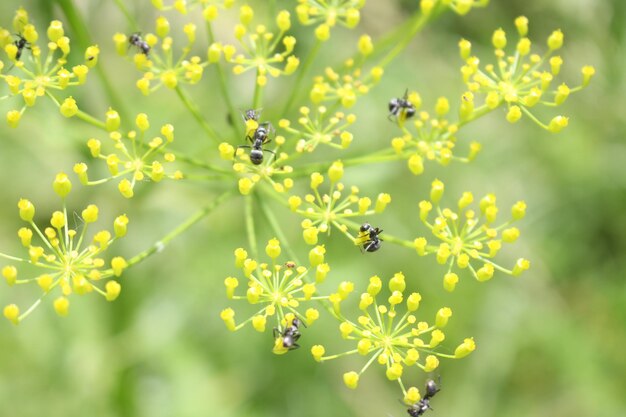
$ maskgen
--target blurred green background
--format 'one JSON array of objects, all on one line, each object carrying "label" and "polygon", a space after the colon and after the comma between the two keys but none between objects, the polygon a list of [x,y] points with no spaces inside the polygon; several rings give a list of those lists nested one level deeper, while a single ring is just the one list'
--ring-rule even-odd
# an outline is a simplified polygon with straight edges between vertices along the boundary
[{"label": "blurred green background", "polygon": [[[523,236],[502,259],[510,265],[518,255],[531,259],[533,268],[519,279],[499,275],[484,285],[464,275],[454,294],[444,294],[441,285],[442,270],[432,257],[419,258],[411,252],[386,244],[379,252],[363,256],[340,238],[327,242],[332,281],[353,280],[361,291],[371,274],[387,277],[400,270],[425,299],[421,312],[429,319],[441,305],[453,306],[454,314],[446,333],[450,342],[473,334],[479,349],[463,361],[442,361],[440,370],[442,390],[433,401],[432,416],[582,416],[615,417],[626,415],[626,155],[624,98],[626,94],[626,5],[623,1],[502,0],[462,17],[449,13],[427,27],[388,69],[382,83],[353,108],[358,117],[352,155],[387,146],[392,128],[386,118],[386,102],[407,88],[419,91],[428,109],[440,95],[458,97],[464,90],[459,76],[458,39],[471,39],[475,52],[485,59],[491,58],[491,31],[502,26],[514,39],[513,19],[522,13],[530,19],[530,38],[541,47],[552,29],[561,28],[565,34],[563,81],[576,85],[581,65],[593,64],[598,72],[589,88],[571,97],[557,112],[570,115],[569,127],[559,135],[548,134],[526,119],[509,126],[500,110],[472,124],[460,134],[460,141],[479,140],[484,150],[472,164],[441,167],[429,163],[423,176],[413,177],[401,163],[346,170],[346,184],[359,184],[364,194],[391,193],[394,200],[387,212],[372,221],[396,235],[408,237],[426,233],[417,220],[417,201],[427,197],[430,182],[436,177],[446,182],[448,201],[454,201],[462,191],[471,190],[478,196],[495,191],[502,210],[521,198],[529,204],[528,217],[519,225]],[[217,314],[231,304],[242,318],[254,311],[244,304],[225,300],[223,278],[234,273],[232,250],[246,244],[241,198],[235,198],[163,251],[124,273],[122,296],[112,305],[96,296],[73,297],[70,316],[58,319],[48,299],[19,328],[0,320],[0,417],[211,416],[406,416],[396,384],[386,381],[380,368],[369,369],[355,392],[342,386],[342,373],[362,366],[362,358],[316,364],[308,354],[312,344],[323,343],[329,352],[349,349],[328,316],[304,332],[301,349],[280,357],[272,354],[270,337],[247,328],[233,334],[227,331]],[[64,120],[50,103],[43,100],[27,111],[17,130],[0,123],[0,251],[19,254],[17,199],[30,198],[42,216],[59,208],[50,186],[58,170],[69,172],[76,161],[88,161],[85,139],[104,136],[76,120]],[[99,205],[106,221],[125,211],[131,220],[129,237],[117,243],[113,251],[129,256],[143,250],[224,189],[223,185],[194,181],[143,186],[132,201],[122,199],[112,185],[85,189],[76,182],[69,202],[79,210],[90,201]],[[112,0],[76,0],[90,33],[102,50],[101,63],[128,113],[148,112],[154,125],[169,122],[176,126],[175,148],[204,155],[214,153],[192,119],[166,88],[145,99],[133,86],[139,76],[132,64],[113,54],[112,33],[132,31]],[[316,64],[334,64],[351,55],[356,37],[365,31],[375,38],[404,21],[418,1],[371,1],[362,10],[362,26],[354,33],[336,30]],[[9,27],[14,9],[23,4],[42,35],[52,17],[62,20],[70,37],[74,36],[57,1],[5,1],[0,3],[0,25]],[[212,68],[206,69],[206,79],[191,93],[217,129],[229,129]],[[85,87],[70,92],[89,113],[103,114],[111,103],[94,71]],[[277,120],[292,80],[271,83],[263,103],[264,115]],[[0,286],[0,304],[27,305],[38,296],[35,288],[11,288]],[[125,2],[146,33],[157,15],[147,0]],[[248,108],[253,87],[245,77],[231,84],[237,108]],[[226,13],[217,31],[218,39],[230,39],[236,13]],[[293,241],[297,241],[298,219],[275,207]],[[171,18],[174,37],[182,22],[200,21],[198,15]],[[15,99],[0,101],[1,114],[17,106]],[[307,44],[307,30],[297,29],[301,52]],[[258,234],[261,243],[274,235],[262,225]],[[419,374],[407,379],[421,388],[427,376]],[[305,246],[295,248],[305,259]],[[198,54],[207,47],[199,41]]]}]

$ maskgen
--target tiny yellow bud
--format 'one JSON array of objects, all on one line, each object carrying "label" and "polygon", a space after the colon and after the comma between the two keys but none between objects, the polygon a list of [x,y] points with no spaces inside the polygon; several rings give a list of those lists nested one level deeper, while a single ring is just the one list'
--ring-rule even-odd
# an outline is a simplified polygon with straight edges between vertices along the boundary
[{"label": "tiny yellow bud", "polygon": [[161,16],[156,19],[156,33],[159,37],[163,38],[167,36],[169,32],[170,26],[169,22],[165,17]]},{"label": "tiny yellow bud", "polygon": [[65,198],[69,193],[71,191],[72,185],[67,175],[61,172],[62,173],[57,174],[53,183],[53,189],[57,195],[59,195],[61,198]]},{"label": "tiny yellow bud", "polygon": [[548,126],[548,130],[553,133],[558,133],[568,125],[568,118],[560,115],[559,116],[555,116],[550,122]]},{"label": "tiny yellow bud", "polygon": [[64,36],[64,32],[62,22],[57,20],[53,20],[50,24],[47,30],[47,35],[50,41],[55,42],[60,38]]},{"label": "tiny yellow bud", "polygon": [[50,288],[53,283],[53,278],[51,275],[47,274],[43,274],[37,278],[37,282],[39,286],[44,292],[48,292]]},{"label": "tiny yellow bud", "polygon": [[77,114],[79,110],[76,102],[74,98],[72,97],[67,97],[63,102],[60,107],[60,111],[63,116],[68,118],[73,116]]},{"label": "tiny yellow bud", "polygon": [[69,300],[65,297],[61,296],[56,299],[53,303],[54,308],[56,312],[59,316],[64,317],[68,315],[69,311]]},{"label": "tiny yellow bud", "polygon": [[473,338],[466,338],[463,343],[458,346],[455,350],[455,358],[462,358],[468,355],[475,350],[476,346],[474,341]]},{"label": "tiny yellow bud", "polygon": [[275,259],[279,256],[281,252],[280,243],[276,238],[269,240],[267,245],[265,249],[267,254],[270,258]]},{"label": "tiny yellow bud", "polygon": [[309,261],[311,265],[312,266],[316,266],[320,264],[324,263],[324,258],[325,250],[324,246],[317,246],[310,250],[309,255]]},{"label": "tiny yellow bud", "polygon": [[82,216],[83,220],[87,223],[92,223],[98,220],[98,208],[96,205],[90,204],[92,205],[87,206],[87,208],[82,211]]},{"label": "tiny yellow bud", "polygon": [[132,198],[134,194],[133,188],[133,184],[128,180],[129,179],[123,178],[118,185],[118,189],[121,194],[126,198]]},{"label": "tiny yellow bud", "polygon": [[514,267],[512,271],[512,275],[515,276],[519,276],[519,275],[530,267],[530,261],[527,260],[523,258],[519,258],[516,262]]},{"label": "tiny yellow bud", "polygon": [[325,352],[325,348],[321,345],[315,345],[311,348],[311,352],[313,357],[317,362],[321,362],[321,358],[322,358]]},{"label": "tiny yellow bud", "polygon": [[504,49],[506,46],[507,41],[506,38],[506,33],[500,28],[493,32],[492,41],[493,46],[497,49]]},{"label": "tiny yellow bud", "polygon": [[513,123],[517,122],[522,116],[522,112],[520,107],[516,105],[510,107],[507,113],[506,118],[508,122]]},{"label": "tiny yellow bud", "polygon": [[444,97],[439,97],[437,100],[435,107],[435,111],[439,116],[443,116],[449,112],[449,108],[450,108],[448,99]]},{"label": "tiny yellow bud", "polygon": [[318,231],[317,227],[309,227],[303,230],[303,238],[306,243],[310,245],[314,245],[317,244],[318,240]]},{"label": "tiny yellow bud", "polygon": [[595,73],[595,68],[592,66],[584,66],[581,71],[583,76],[583,79],[582,86],[585,87],[588,85],[591,79]]},{"label": "tiny yellow bud", "polygon": [[110,108],[109,109],[105,115],[105,122],[106,130],[110,132],[113,131],[117,130],[120,126],[121,122],[118,112]]},{"label": "tiny yellow bud", "polygon": [[416,387],[412,387],[408,388],[405,396],[403,400],[407,404],[414,404],[418,402],[421,398],[419,391]]},{"label": "tiny yellow bud", "polygon": [[203,15],[204,19],[210,22],[215,20],[218,16],[219,12],[218,7],[215,5],[208,5],[203,11]]},{"label": "tiny yellow bud", "polygon": [[233,309],[231,308],[225,308],[220,314],[220,318],[224,321],[227,328],[231,331],[235,331],[236,326],[235,323],[234,319],[235,313]]},{"label": "tiny yellow bud", "polygon": [[127,227],[129,220],[127,216],[125,215],[119,215],[114,221],[114,230],[115,236],[119,238],[125,236],[127,232]]},{"label": "tiny yellow bud", "polygon": [[33,232],[30,228],[23,227],[18,230],[18,236],[20,239],[23,246],[27,248],[30,246],[33,234]]},{"label": "tiny yellow bud", "polygon": [[394,292],[395,291],[403,292],[406,287],[405,276],[400,272],[394,274],[394,276],[390,279],[389,283],[389,287],[390,291]]},{"label": "tiny yellow bud", "polygon": [[402,375],[403,371],[403,368],[401,364],[396,362],[391,365],[386,371],[386,375],[387,379],[391,380],[391,381],[399,379]]},{"label": "tiny yellow bud", "polygon": [[35,212],[35,208],[33,204],[29,200],[25,199],[20,199],[18,203],[19,213],[21,219],[27,222],[32,222]]},{"label": "tiny yellow bud", "polygon": [[289,30],[291,26],[290,14],[287,10],[283,10],[278,13],[276,20],[277,25],[279,29],[283,32],[287,31]]},{"label": "tiny yellow bud", "polygon": [[407,299],[407,310],[410,311],[416,311],[419,307],[419,306],[422,296],[418,293],[413,292]]},{"label": "tiny yellow bud", "polygon": [[444,275],[443,284],[444,289],[449,292],[455,291],[454,290],[459,280],[458,275],[454,273],[451,272]]},{"label": "tiny yellow bud", "polygon": [[555,104],[559,105],[563,103],[568,97],[570,93],[570,88],[564,83],[557,87],[557,89],[555,99]]},{"label": "tiny yellow bud", "polygon": [[439,180],[435,179],[431,184],[430,201],[431,199],[432,203],[437,204],[440,200],[443,194],[444,190],[444,183]]},{"label": "tiny yellow bud", "polygon": [[107,301],[113,301],[118,298],[119,295],[121,291],[121,286],[117,281],[111,280],[106,283],[105,287],[106,293],[106,297]]},{"label": "tiny yellow bud", "polygon": [[349,28],[353,28],[357,26],[360,20],[360,13],[358,9],[354,8],[351,8],[346,11],[346,26]]},{"label": "tiny yellow bud", "polygon": [[427,372],[431,372],[435,370],[439,365],[439,361],[437,357],[433,355],[428,355],[425,359],[424,367],[424,371]]},{"label": "tiny yellow bud", "polygon": [[366,56],[370,55],[373,51],[374,47],[370,36],[364,34],[359,38],[358,43],[358,49],[361,54],[365,56]]},{"label": "tiny yellow bud", "polygon": [[547,44],[551,51],[552,50],[556,50],[561,48],[563,44],[563,38],[564,38],[563,34],[560,30],[556,30],[548,37]]},{"label": "tiny yellow bud", "polygon": [[484,264],[481,268],[476,271],[476,277],[478,281],[483,282],[488,280],[492,278],[495,271],[494,266],[491,264]]},{"label": "tiny yellow bud", "polygon": [[240,22],[244,25],[248,25],[252,20],[254,16],[254,12],[252,8],[247,5],[243,5],[245,6],[240,7],[240,12],[239,16]]},{"label": "tiny yellow bud", "polygon": [[447,324],[449,319],[452,315],[452,311],[449,307],[445,307],[440,309],[439,309],[436,315],[435,324],[438,328],[444,328]]},{"label": "tiny yellow bud", "polygon": [[471,54],[471,42],[465,39],[461,39],[458,44],[460,53],[461,59],[466,60]]},{"label": "tiny yellow bud", "polygon": [[360,355],[366,355],[370,351],[372,344],[370,340],[368,339],[361,339],[357,344],[357,349]]},{"label": "tiny yellow bud", "polygon": [[343,378],[344,383],[348,388],[352,389],[356,389],[358,385],[359,377],[359,376],[356,372],[352,371],[350,372],[344,373]]},{"label": "tiny yellow bud", "polygon": [[380,193],[377,198],[375,207],[375,211],[376,213],[380,213],[384,211],[387,206],[391,201],[391,197],[389,194],[385,193]]},{"label": "tiny yellow bud", "polygon": [[507,243],[511,243],[515,241],[519,238],[520,233],[519,229],[515,227],[511,227],[506,229],[502,231],[502,237],[503,241]]},{"label": "tiny yellow bud", "polygon": [[528,32],[528,19],[524,16],[520,16],[514,20],[516,21],[514,22],[520,36],[526,36]]},{"label": "tiny yellow bud", "polygon": [[326,24],[320,24],[315,30],[315,37],[319,40],[323,42],[327,41],[330,37],[330,27]]},{"label": "tiny yellow bud", "polygon": [[13,128],[17,128],[18,125],[21,118],[22,114],[20,111],[14,110],[10,110],[12,111],[8,111],[6,117],[9,127]]},{"label": "tiny yellow bud", "polygon": [[255,330],[259,332],[263,332],[265,331],[266,323],[266,317],[262,315],[254,315],[252,319],[252,325]]},{"label": "tiny yellow bud", "polygon": [[254,185],[254,184],[250,178],[246,177],[242,178],[240,178],[238,182],[238,188],[241,194],[244,195],[248,195],[251,191]]},{"label": "tiny yellow bud", "polygon": [[128,267],[128,265],[125,259],[121,257],[117,256],[119,257],[114,257],[111,261],[111,267],[113,271],[113,274],[118,277],[122,274],[123,270]]},{"label": "tiny yellow bud", "polygon": [[3,312],[4,316],[10,321],[14,324],[17,325],[19,322],[19,315],[20,311],[18,306],[14,304],[11,304],[4,307]]},{"label": "tiny yellow bud", "polygon": [[18,272],[16,267],[11,265],[6,265],[2,270],[2,274],[6,280],[8,285],[11,286],[15,284],[17,278],[17,274]]},{"label": "tiny yellow bud", "polygon": [[367,289],[367,293],[374,297],[381,291],[382,287],[382,283],[381,279],[377,276],[374,276],[370,278],[369,283]]},{"label": "tiny yellow bud", "polygon": [[427,240],[425,238],[421,237],[420,238],[416,238],[414,241],[414,246],[419,256],[424,256],[426,253]]},{"label": "tiny yellow bud", "polygon": [[411,156],[408,160],[407,165],[410,171],[415,175],[419,175],[423,173],[424,171],[423,159],[422,156],[416,153]]}]

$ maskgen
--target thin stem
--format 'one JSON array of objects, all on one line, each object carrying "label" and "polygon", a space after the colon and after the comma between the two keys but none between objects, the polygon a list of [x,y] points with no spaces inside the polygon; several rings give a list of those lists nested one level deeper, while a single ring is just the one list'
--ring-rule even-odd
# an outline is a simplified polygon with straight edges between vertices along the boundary
[{"label": "thin stem", "polygon": [[322,43],[323,42],[317,39],[313,47],[310,51],[304,63],[301,67],[299,71],[294,85],[291,90],[289,97],[285,104],[285,105],[281,114],[284,116],[287,115],[296,97],[301,89],[301,85],[305,75],[307,74],[319,51]]},{"label": "thin stem", "polygon": [[257,109],[260,107],[261,99],[262,101],[262,96],[263,86],[260,85],[258,81],[259,74],[259,70],[257,68],[257,72],[255,80],[255,88],[252,107],[253,109]]},{"label": "thin stem", "polygon": [[183,103],[190,112],[194,118],[206,133],[210,139],[212,139],[215,143],[219,143],[220,139],[218,135],[215,131],[204,119],[196,106],[186,94],[180,86],[176,86],[175,90],[178,96]]},{"label": "thin stem", "polygon": [[255,228],[254,224],[253,205],[252,197],[249,195],[244,197],[245,201],[245,213],[246,227],[249,245],[251,251],[254,259],[258,259],[258,250],[256,240]]},{"label": "thin stem", "polygon": [[234,194],[232,190],[223,193],[215,199],[208,205],[198,211],[158,241],[156,242],[149,248],[131,258],[128,262],[129,266],[135,265],[154,253],[162,251],[169,242],[176,237],[184,232],[211,213],[214,209]]},{"label": "thin stem", "polygon": [[283,242],[287,252],[290,257],[296,264],[301,265],[301,263],[296,255],[293,250],[291,245],[288,244],[288,240],[283,232],[279,222],[270,208],[267,203],[263,200],[261,196],[257,196],[257,201],[262,211],[268,222],[274,231],[278,239]]}]

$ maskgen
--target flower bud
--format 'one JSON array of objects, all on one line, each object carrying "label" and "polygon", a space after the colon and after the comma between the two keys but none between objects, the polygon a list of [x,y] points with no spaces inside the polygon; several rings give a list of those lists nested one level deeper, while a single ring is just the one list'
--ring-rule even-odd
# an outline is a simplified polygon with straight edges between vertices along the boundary
[{"label": "flower bud", "polygon": [[476,346],[474,341],[473,338],[466,338],[463,343],[458,346],[455,350],[455,358],[462,358],[468,355],[475,350]]},{"label": "flower bud", "polygon": [[443,328],[447,325],[448,321],[448,320],[452,315],[452,311],[449,307],[446,307],[439,309],[436,315],[435,324],[438,328]]},{"label": "flower bud", "polygon": [[35,208],[33,204],[29,200],[25,199],[20,199],[18,203],[19,213],[21,219],[27,222],[32,222],[35,212]]},{"label": "flower bud", "polygon": [[359,376],[356,372],[352,371],[350,372],[344,373],[343,378],[344,383],[348,388],[352,389],[356,389],[358,385],[359,377]]},{"label": "flower bud", "polygon": [[71,191],[72,185],[68,177],[64,172],[57,174],[53,183],[53,189],[61,198],[65,198],[69,193]]},{"label": "flower bud", "polygon": [[121,286],[117,281],[111,280],[106,283],[105,287],[106,293],[106,297],[107,301],[113,301],[118,298],[119,295],[121,291]]},{"label": "flower bud", "polygon": [[56,312],[59,316],[64,317],[68,315],[69,311],[69,300],[65,297],[61,296],[56,299],[53,303],[54,308]]},{"label": "flower bud", "polygon": [[77,114],[79,110],[76,101],[72,98],[74,97],[67,97],[63,102],[60,107],[60,111],[63,116],[68,118],[72,117]]},{"label": "flower bud", "polygon": [[6,318],[14,324],[17,325],[19,322],[19,315],[20,311],[18,306],[14,304],[11,304],[4,307],[3,313],[5,317]]}]

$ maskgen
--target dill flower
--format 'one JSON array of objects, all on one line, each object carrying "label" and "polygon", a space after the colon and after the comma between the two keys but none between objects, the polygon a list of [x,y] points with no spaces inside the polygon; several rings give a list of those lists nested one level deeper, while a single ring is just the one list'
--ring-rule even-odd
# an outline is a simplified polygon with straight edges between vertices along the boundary
[{"label": "dill flower", "polygon": [[56,90],[64,90],[69,87],[84,84],[90,68],[96,65],[100,49],[96,46],[90,46],[84,54],[84,64],[75,65],[70,68],[66,67],[71,49],[71,43],[69,38],[65,36],[62,22],[55,20],[51,22],[46,32],[47,44],[44,50],[39,46],[40,37],[34,25],[29,22],[28,13],[21,8],[16,11],[14,19],[14,28],[16,35],[12,35],[11,31],[0,27],[0,47],[6,55],[6,60],[0,61],[0,70],[10,65],[9,69],[16,67],[16,75],[4,73],[0,73],[0,77],[8,86],[9,94],[1,98],[8,99],[15,96],[22,96],[23,103],[20,110],[10,110],[7,114],[7,122],[10,127],[16,127],[27,108],[35,105],[38,98],[47,95],[56,101],[50,92]]},{"label": "dill flower", "polygon": [[214,20],[218,15],[218,11],[221,9],[230,9],[234,4],[236,0],[155,0],[151,0],[151,2],[155,8],[161,11],[165,11],[174,10],[184,15],[198,7],[203,7],[203,16],[208,20]]},{"label": "dill flower", "polygon": [[[475,349],[474,339],[469,338],[459,345],[454,354],[443,353],[441,348],[446,336],[442,330],[447,324],[452,313],[451,309],[445,307],[438,310],[432,322],[419,321],[415,313],[419,308],[422,296],[416,292],[407,294],[405,278],[402,273],[396,273],[387,283],[389,294],[386,304],[378,301],[382,298],[383,281],[377,276],[371,277],[366,291],[360,295],[359,308],[361,315],[352,320],[339,312],[334,311],[334,315],[340,323],[339,328],[342,338],[351,341],[355,344],[355,348],[339,354],[327,355],[324,347],[320,345],[313,346],[311,353],[316,361],[322,362],[345,356],[357,354],[368,358],[364,366],[358,371],[351,371],[344,374],[344,383],[350,388],[355,389],[361,376],[375,362],[384,367],[387,380],[397,381],[405,397],[408,395],[402,377],[413,367],[418,368],[425,372],[432,372],[439,366],[439,358],[462,358]],[[413,393],[417,388],[409,388]]]},{"label": "dill flower", "polygon": [[[229,56],[225,59],[234,64],[233,73],[238,75],[251,70],[256,70],[256,84],[261,87],[267,84],[268,76],[277,77],[284,75],[289,75],[296,71],[299,65],[299,59],[292,54],[297,40],[292,36],[284,36],[290,26],[290,19],[288,11],[280,11],[276,19],[277,31],[271,33],[265,25],[259,25],[252,27],[254,12],[250,6],[245,5],[240,8],[240,23],[235,26],[235,35],[243,52],[234,55],[234,49],[230,47]],[[284,49],[278,53],[280,43]]]},{"label": "dill flower", "polygon": [[[345,108],[351,108],[356,102],[358,97],[367,94],[372,87],[379,82],[383,74],[383,69],[380,67],[374,67],[368,72],[363,71],[361,67],[357,65],[354,59],[347,59],[338,71],[330,67],[326,68],[323,75],[316,76],[310,94],[310,99],[314,104],[318,104],[322,102],[338,102]],[[359,49],[364,49],[361,44]]]},{"label": "dill flower", "polygon": [[548,51],[542,55],[532,52],[532,41],[527,37],[528,27],[528,19],[521,15],[514,21],[518,34],[518,40],[509,56],[505,51],[509,43],[505,31],[500,28],[493,32],[492,41],[495,50],[496,62],[481,66],[479,58],[471,55],[471,43],[465,39],[460,42],[461,56],[466,63],[461,69],[463,79],[471,93],[482,98],[483,104],[468,111],[461,111],[461,120],[470,120],[485,111],[506,105],[507,109],[506,118],[510,123],[517,123],[524,115],[541,127],[553,133],[559,132],[568,125],[568,118],[561,115],[554,116],[549,122],[543,122],[534,113],[532,109],[536,106],[556,107],[564,103],[570,94],[579,91],[588,84],[595,71],[590,65],[583,67],[581,84],[575,87],[571,87],[564,83],[556,84],[555,79],[561,71],[563,59],[554,53],[563,46],[563,33],[559,30],[552,32],[547,41]]},{"label": "dill flower", "polygon": [[[496,270],[515,276],[519,275],[530,266],[530,262],[522,258],[518,259],[512,269],[506,269],[493,261],[502,247],[502,243],[511,243],[518,239],[520,233],[519,229],[511,224],[525,217],[526,205],[522,200],[513,205],[510,219],[496,226],[498,211],[495,194],[488,194],[480,200],[478,213],[470,207],[475,200],[471,192],[464,192],[457,204],[458,211],[439,204],[444,192],[444,184],[438,180],[432,182],[430,201],[423,200],[419,203],[420,219],[423,223],[441,243],[437,245],[429,244],[425,237],[416,238],[413,244],[419,255],[435,254],[438,263],[448,265],[448,270],[444,276],[443,285],[446,290],[453,291],[459,279],[452,268],[468,269],[478,281],[486,281],[492,278]],[[436,216],[431,219],[433,208]]]},{"label": "dill flower", "polygon": [[111,153],[103,153],[102,142],[95,138],[90,138],[87,143],[91,156],[105,161],[110,174],[107,178],[95,180],[90,180],[88,176],[88,166],[84,163],[75,163],[74,170],[83,185],[97,185],[113,180],[119,180],[118,189],[124,197],[129,198],[133,196],[136,183],[148,179],[154,182],[160,182],[163,178],[180,179],[184,176],[180,171],[166,172],[165,165],[175,161],[175,155],[166,151],[166,147],[174,140],[174,127],[169,124],[163,125],[160,130],[160,136],[156,136],[148,140],[146,136],[150,126],[148,116],[143,113],[138,114],[135,121],[137,130],[131,130],[124,134],[119,128],[121,121],[118,113],[110,108],[105,115],[105,128],[110,131],[109,136],[113,150]]},{"label": "dill flower", "polygon": [[238,330],[250,323],[256,331],[264,332],[268,329],[267,320],[273,318],[275,322],[274,333],[275,342],[274,347],[274,353],[285,353],[290,347],[283,346],[278,342],[287,327],[293,325],[295,319],[307,326],[311,325],[319,316],[319,311],[312,307],[304,310],[302,304],[316,300],[329,300],[329,296],[316,295],[317,291],[316,282],[306,279],[324,263],[320,263],[309,268],[302,266],[297,266],[291,261],[283,263],[278,261],[281,254],[280,242],[276,239],[270,239],[265,249],[266,255],[271,259],[270,263],[260,263],[253,259],[249,258],[247,252],[242,248],[235,250],[235,266],[241,270],[247,282],[246,289],[246,295],[237,295],[236,290],[239,285],[239,279],[231,276],[225,279],[226,294],[229,299],[238,300],[245,300],[258,308],[257,313],[236,325],[234,310],[230,308],[223,310],[220,316],[229,330],[234,331]]},{"label": "dill flower", "polygon": [[320,193],[320,187],[326,180],[325,176],[318,172],[314,172],[310,177],[310,186],[312,193],[306,195],[302,198],[295,195],[290,196],[287,202],[291,210],[305,219],[301,223],[305,242],[312,245],[317,244],[318,233],[330,233],[332,225],[349,238],[354,244],[359,244],[359,240],[354,238],[347,232],[348,228],[358,229],[360,225],[350,219],[357,217],[369,216],[383,212],[391,201],[391,195],[381,192],[373,203],[372,198],[360,196],[358,187],[351,186],[347,195],[345,185],[339,181],[343,175],[343,164],[339,161],[335,161],[328,169],[327,175],[330,180],[328,186],[328,192]]},{"label": "dill flower", "polygon": [[[140,36],[141,42],[146,42],[147,50],[138,47],[133,57],[133,61],[137,69],[144,74],[137,82],[136,86],[144,95],[148,95],[164,85],[171,89],[176,89],[179,84],[197,84],[202,78],[205,69],[210,63],[208,58],[204,60],[198,55],[189,56],[196,39],[196,26],[192,23],[186,24],[183,29],[187,42],[179,56],[174,58],[174,43],[173,38],[169,36],[169,22],[165,17],[161,16],[156,19],[155,28],[156,35],[151,32]],[[113,38],[118,54],[123,56],[127,54],[130,37],[120,33],[116,33]],[[130,36],[139,36],[135,34]]]},{"label": "dill flower", "polygon": [[460,15],[464,15],[470,12],[472,8],[479,7],[483,7],[488,6],[489,0],[447,0],[441,2],[451,9],[451,10]]},{"label": "dill flower", "polygon": [[281,129],[285,131],[296,140],[296,145],[295,149],[297,153],[312,152],[321,144],[337,149],[345,149],[349,146],[353,139],[353,135],[346,129],[356,121],[356,116],[353,114],[346,114],[343,112],[330,113],[325,106],[318,106],[312,111],[309,107],[303,106],[299,108],[300,116],[297,121],[299,126],[293,126],[289,120],[285,119],[281,119],[278,124]]},{"label": "dill flower", "polygon": [[307,0],[298,0],[298,5],[296,8],[296,13],[301,24],[306,25],[317,25],[315,32],[316,37],[322,41],[328,40],[330,36],[330,29],[334,27],[338,24],[351,29],[355,28],[358,24],[360,20],[360,10],[365,4],[365,0],[342,0],[330,3]]},{"label": "dill flower", "polygon": [[[423,173],[425,160],[433,160],[444,166],[448,165],[452,161],[468,162],[475,158],[481,147],[478,142],[470,142],[468,155],[464,157],[454,155],[457,139],[456,134],[459,129],[458,123],[450,123],[447,117],[450,107],[448,99],[444,97],[439,97],[435,105],[433,114],[425,111],[418,111],[422,102],[420,95],[416,92],[408,92],[406,100],[412,105],[416,112],[415,120],[410,123],[403,117],[397,117],[398,126],[402,129],[402,135],[394,137],[391,141],[391,146],[397,156],[407,161],[407,166],[414,175],[419,175]],[[473,100],[467,94],[464,101]]]},{"label": "dill flower", "polygon": [[53,184],[53,189],[64,200],[62,209],[52,213],[48,226],[40,227],[34,221],[35,207],[28,199],[22,199],[18,202],[19,216],[28,225],[19,229],[17,234],[27,254],[23,257],[10,255],[0,252],[0,257],[12,262],[2,267],[2,274],[9,285],[37,284],[42,292],[41,296],[29,307],[22,311],[15,303],[5,307],[4,316],[16,325],[34,311],[49,294],[57,294],[52,306],[61,317],[68,314],[70,304],[69,299],[71,294],[83,295],[94,291],[109,301],[115,300],[120,295],[121,285],[114,279],[120,276],[128,264],[124,258],[117,256],[106,262],[102,255],[117,239],[126,235],[128,219],[124,214],[115,219],[112,232],[105,229],[96,232],[89,237],[88,229],[99,220],[99,208],[93,204],[88,205],[80,214],[80,222],[78,228],[71,228],[65,198],[71,190],[71,183],[65,174],[59,173]]}]

